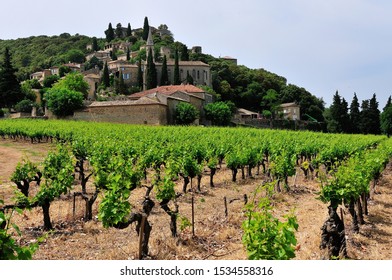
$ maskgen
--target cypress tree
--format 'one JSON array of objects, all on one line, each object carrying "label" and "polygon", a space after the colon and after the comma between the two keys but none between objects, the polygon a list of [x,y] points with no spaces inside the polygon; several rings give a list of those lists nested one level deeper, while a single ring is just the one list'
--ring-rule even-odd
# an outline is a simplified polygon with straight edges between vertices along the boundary
[{"label": "cypress tree", "polygon": [[179,68],[179,62],[178,51],[176,48],[175,54],[175,58],[174,75],[174,79],[173,84],[176,85],[180,85],[181,83]]},{"label": "cypress tree", "polygon": [[147,90],[150,89],[157,87],[157,73],[154,61],[153,62],[153,58],[152,49],[150,48],[148,53],[147,62],[147,71],[146,84],[146,88]]},{"label": "cypress tree", "polygon": [[104,69],[103,68],[102,82],[105,88],[109,87],[110,85],[110,81],[109,72],[107,64],[107,62],[105,62]]},{"label": "cypress tree", "polygon": [[116,85],[115,90],[117,94],[125,94],[126,92],[126,86],[124,80],[122,71],[120,71],[119,76],[118,80],[117,78],[116,81]]},{"label": "cypress tree", "polygon": [[140,56],[138,66],[138,75],[137,77],[138,85],[141,91],[142,89],[143,91],[143,87],[144,81],[143,77],[142,64],[142,60]]},{"label": "cypress tree", "polygon": [[109,23],[108,30],[104,33],[106,33],[106,41],[108,42],[112,42],[110,41],[114,40],[114,31],[112,27],[112,25],[113,24]]},{"label": "cypress tree", "polygon": [[350,121],[350,117],[348,113],[348,105],[347,101],[343,98],[342,97],[341,107],[340,124],[341,124],[342,132],[347,133],[349,133],[351,130]]},{"label": "cypress tree", "polygon": [[115,34],[117,38],[123,38],[123,34],[122,27],[121,23],[118,23],[116,27]]},{"label": "cypress tree", "polygon": [[131,49],[127,48],[126,56],[126,60],[129,61],[130,59],[130,50]]},{"label": "cypress tree", "polygon": [[143,33],[142,37],[144,41],[147,41],[148,36],[149,32],[149,24],[148,19],[146,16],[144,19],[143,32]]},{"label": "cypress tree", "polygon": [[132,31],[130,23],[128,23],[126,34],[127,38],[128,37],[132,36]]},{"label": "cypress tree", "polygon": [[392,105],[392,102],[391,95],[390,95],[384,108],[383,107],[383,111],[387,110],[385,109],[391,106],[389,105]]},{"label": "cypress tree", "polygon": [[371,127],[370,127],[372,124],[370,107],[369,102],[369,100],[363,100],[361,106],[361,110],[360,117],[361,115],[360,128],[360,132],[363,134],[367,134],[371,133]]},{"label": "cypress tree", "polygon": [[99,49],[97,39],[96,37],[93,37],[92,42],[92,50],[94,51],[98,51]]},{"label": "cypress tree", "polygon": [[355,92],[350,107],[350,120],[351,128],[350,132],[355,134],[360,133],[360,123],[361,119],[359,107],[359,102]]},{"label": "cypress tree", "polygon": [[376,94],[373,94],[372,98],[370,99],[369,104],[370,116],[372,121],[370,129],[370,133],[373,134],[379,134],[381,133],[380,124],[380,111],[378,108],[378,103],[376,98]]},{"label": "cypress tree", "polygon": [[329,131],[334,133],[338,133],[343,131],[341,123],[342,109],[342,100],[337,90],[333,98],[333,102],[330,108],[331,119],[328,124],[328,129]]},{"label": "cypress tree", "polygon": [[188,73],[187,72],[187,77],[186,78],[187,84],[193,85],[194,83],[193,77]]},{"label": "cypress tree", "polygon": [[10,108],[23,99],[24,95],[21,90],[20,84],[15,74],[17,70],[13,66],[11,60],[11,55],[8,47],[5,47],[4,59],[0,69],[0,108],[5,107]]},{"label": "cypress tree", "polygon": [[167,60],[166,55],[164,55],[162,67],[162,71],[161,76],[160,85],[168,85],[169,83],[168,71],[167,66]]},{"label": "cypress tree", "polygon": [[189,61],[189,56],[188,49],[186,45],[182,45],[181,50],[181,56],[180,60],[183,61]]},{"label": "cypress tree", "polygon": [[382,133],[387,135],[389,138],[392,133],[392,103],[391,96],[389,96],[388,100],[384,108],[383,107],[383,111],[380,116],[380,125]]}]

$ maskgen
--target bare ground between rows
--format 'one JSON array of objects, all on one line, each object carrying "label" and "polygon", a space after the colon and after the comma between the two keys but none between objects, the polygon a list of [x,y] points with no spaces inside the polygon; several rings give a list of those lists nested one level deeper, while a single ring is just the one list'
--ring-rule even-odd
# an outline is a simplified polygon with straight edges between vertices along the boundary
[{"label": "bare ground between rows", "polygon": [[[180,230],[178,238],[172,238],[169,227],[170,217],[156,204],[149,218],[152,228],[149,246],[151,259],[163,259],[167,260],[180,259],[208,260],[212,259],[225,260],[239,260],[248,258],[241,241],[242,233],[241,225],[245,217],[243,207],[243,194],[250,195],[265,179],[263,175],[242,180],[240,172],[238,182],[231,182],[231,172],[224,167],[214,176],[215,188],[209,187],[209,179],[207,169],[203,176],[201,192],[191,191],[178,198],[179,210],[178,228],[181,228],[182,221],[191,220],[191,201],[193,196],[195,203],[195,237],[190,227]],[[34,255],[34,259],[89,260],[105,260],[136,259],[138,255],[138,237],[134,225],[123,230],[103,228],[101,222],[95,218],[88,222],[83,222],[84,201],[77,199],[75,216],[73,212],[73,199],[71,195],[66,195],[52,203],[50,211],[55,230],[50,233]],[[312,260],[323,259],[324,254],[319,248],[321,231],[321,227],[327,217],[327,205],[316,199],[319,185],[315,180],[306,180],[299,169],[296,176],[289,179],[290,190],[274,195],[274,215],[281,217],[294,209],[299,225],[296,235],[298,241],[296,259],[301,260]],[[348,254],[350,259],[388,260],[392,259],[392,187],[392,168],[389,164],[377,187],[377,193],[369,203],[369,216],[365,216],[366,225],[362,225],[358,234],[354,234],[351,229],[351,221],[347,210],[343,209],[348,245]],[[8,179],[21,159],[27,157],[36,162],[41,162],[47,151],[53,148],[52,144],[32,144],[22,141],[0,140],[0,177],[1,181],[0,198],[10,203],[14,188]],[[30,211],[25,210],[22,215],[15,214],[12,221],[20,226],[23,236],[18,239],[21,244],[32,242],[42,235],[42,209],[36,208]],[[131,195],[131,202],[135,210],[139,209],[146,189],[140,188]],[[92,207],[96,218],[100,197]],[[224,196],[228,202],[228,216],[225,217]],[[176,187],[179,193],[182,185],[181,179]],[[195,188],[196,179],[192,183]],[[79,186],[75,186],[75,190],[79,190]]]}]

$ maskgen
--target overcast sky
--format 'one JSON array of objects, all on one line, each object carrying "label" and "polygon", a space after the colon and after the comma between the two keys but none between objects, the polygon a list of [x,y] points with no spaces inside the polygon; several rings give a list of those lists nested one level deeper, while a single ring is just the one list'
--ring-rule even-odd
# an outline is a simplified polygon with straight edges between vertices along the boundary
[{"label": "overcast sky", "polygon": [[215,56],[229,56],[237,58],[239,64],[252,68],[262,68],[287,78],[288,82],[303,87],[318,97],[322,97],[329,107],[336,89],[350,104],[355,91],[359,100],[370,99],[375,92],[381,110],[385,104],[386,100],[392,93],[392,1],[380,0],[243,0],[238,1],[216,0],[197,0],[192,1],[176,0],[159,0],[141,1],[123,0],[109,1],[97,0],[93,1],[71,0],[64,1],[42,0],[29,1],[25,0],[1,2],[0,39],[12,39],[40,35],[58,35],[64,32],[91,36],[104,37],[104,32],[110,21],[114,27],[118,22],[126,27],[129,22],[133,28],[142,27],[144,16],[148,17],[150,25],[156,27],[163,23],[168,25],[176,40],[184,43],[190,48],[197,45],[202,46],[203,52]]}]

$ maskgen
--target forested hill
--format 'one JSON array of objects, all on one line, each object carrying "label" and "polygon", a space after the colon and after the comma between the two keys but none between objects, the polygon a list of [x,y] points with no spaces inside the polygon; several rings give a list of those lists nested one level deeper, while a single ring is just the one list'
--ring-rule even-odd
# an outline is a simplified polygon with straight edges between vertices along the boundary
[{"label": "forested hill", "polygon": [[[152,33],[157,54],[160,46],[166,46],[173,50],[178,49],[180,53],[180,60],[200,60],[207,63],[211,66],[213,85],[213,91],[224,101],[233,101],[236,106],[267,114],[280,104],[288,102],[297,102],[301,108],[301,119],[307,119],[307,114],[322,122],[324,121],[323,113],[324,109],[323,101],[299,86],[287,84],[287,79],[283,77],[264,69],[253,69],[205,54],[193,54],[185,44],[174,41],[172,35],[159,36],[158,33]],[[84,62],[87,51],[86,46],[93,43],[93,38],[78,34],[74,35],[64,33],[57,36],[40,36],[10,40],[0,40],[0,56],[4,53],[5,47],[9,48],[12,58],[13,66],[18,69],[17,76],[21,81],[29,78],[30,74],[52,66],[58,66],[64,63],[73,62]],[[122,40],[133,41],[132,51],[137,51],[144,43],[141,33]],[[106,39],[102,38],[97,39],[98,49],[103,49]]]},{"label": "forested hill", "polygon": [[[74,60],[82,59],[82,63],[84,60],[84,56],[86,53],[86,45],[90,43],[92,39],[89,37],[77,34],[72,36],[66,32],[58,36],[34,36],[26,38],[21,38],[14,40],[0,40],[0,53],[3,54],[6,47],[8,47],[11,53],[14,67],[18,69],[17,75],[20,80],[28,78],[31,73],[60,64]],[[81,58],[77,57],[78,53]]]}]

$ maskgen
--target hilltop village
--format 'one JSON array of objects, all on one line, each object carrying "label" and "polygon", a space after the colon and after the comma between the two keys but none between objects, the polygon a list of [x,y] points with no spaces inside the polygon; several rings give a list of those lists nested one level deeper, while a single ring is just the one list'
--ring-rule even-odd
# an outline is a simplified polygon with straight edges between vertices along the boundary
[{"label": "hilltop village", "polygon": [[[63,33],[55,36],[34,36],[12,40],[0,40],[0,53],[5,54],[0,64],[0,117],[36,116],[70,118],[83,120],[119,122],[137,124],[163,125],[167,124],[240,125],[255,127],[314,130],[335,133],[392,134],[392,98],[390,97],[381,112],[375,93],[370,99],[359,100],[354,92],[351,104],[336,91],[331,106],[326,109],[323,99],[315,96],[304,88],[287,82],[286,78],[262,68],[252,69],[238,63],[236,58],[226,56],[217,58],[204,53],[201,46],[188,47],[183,43],[175,40],[167,25],[162,24],[157,27],[150,26],[146,17],[142,28],[124,27],[119,23],[113,28],[110,22],[103,38],[89,37],[84,35]],[[81,76],[84,84],[80,83]]]},{"label": "hilltop village", "polygon": [[[129,34],[135,38],[143,35],[144,28],[133,30],[119,26],[113,31],[110,23],[109,29],[105,31],[107,39],[103,48],[99,49],[96,40],[86,46],[88,53],[85,58],[86,63],[67,63],[32,73],[29,78],[37,80],[42,84],[45,79],[53,75],[61,76],[61,68],[81,73],[89,86],[84,109],[75,111],[72,119],[114,122],[137,124],[150,124],[157,125],[176,124],[175,111],[179,103],[189,103],[197,109],[198,116],[194,124],[209,124],[204,109],[206,105],[214,102],[214,95],[207,90],[213,87],[210,65],[200,60],[190,60],[182,55],[186,52],[192,55],[202,55],[202,46],[195,46],[188,50],[184,45],[180,46],[182,60],[180,60],[178,51],[173,52],[171,48],[166,46],[161,46],[157,48],[154,44],[154,37],[162,40],[172,37],[171,32],[166,25],[162,25],[157,28],[148,26],[148,35],[144,43],[137,50],[131,51],[136,41],[124,40],[120,38],[129,38]],[[287,118],[299,118],[300,114],[298,105],[294,103],[283,104],[282,111]],[[236,113],[237,121],[260,118],[260,113],[238,108],[234,113]],[[155,83],[150,84],[149,63],[153,63]],[[109,83],[106,87],[102,87],[105,71],[109,73]],[[236,65],[237,59],[226,56],[221,59]],[[46,111],[47,117],[55,117],[50,111]],[[87,63],[93,63],[94,67],[86,69]]]}]

